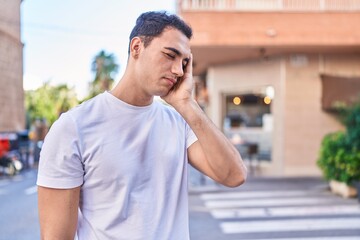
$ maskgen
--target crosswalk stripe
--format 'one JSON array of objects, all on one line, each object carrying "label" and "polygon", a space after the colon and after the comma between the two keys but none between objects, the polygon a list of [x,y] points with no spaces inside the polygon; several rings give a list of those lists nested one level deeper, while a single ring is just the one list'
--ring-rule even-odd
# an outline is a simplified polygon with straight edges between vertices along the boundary
[{"label": "crosswalk stripe", "polygon": [[330,205],[328,206],[317,206],[295,207],[281,207],[259,208],[252,208],[248,209],[244,208],[230,209],[225,209],[211,210],[210,212],[213,217],[217,219],[234,218],[264,217],[286,217],[299,216],[322,215],[336,215],[343,214],[341,215],[352,214],[360,214],[360,205]]},{"label": "crosswalk stripe", "polygon": [[202,200],[206,200],[227,199],[235,199],[254,198],[259,198],[274,197],[278,196],[282,197],[303,196],[308,196],[312,194],[318,194],[318,192],[304,191],[296,191],[292,190],[294,191],[266,191],[240,192],[218,193],[201,194],[201,198]]},{"label": "crosswalk stripe", "polygon": [[205,202],[205,206],[209,208],[222,208],[245,207],[249,207],[272,206],[276,206],[297,205],[318,204],[333,203],[335,199],[329,198],[323,198],[308,197],[304,198],[274,198],[262,199],[240,200],[242,201],[236,200],[217,200],[207,201]]},{"label": "crosswalk stripe", "polygon": [[26,195],[30,195],[36,193],[37,191],[37,187],[35,184],[35,186],[27,188],[28,189],[24,189],[26,190],[24,191]]},{"label": "crosswalk stripe", "polygon": [[224,233],[229,234],[239,233],[270,232],[302,231],[306,231],[327,230],[337,230],[344,229],[349,230],[351,229],[356,230],[360,230],[360,217],[356,218],[352,218],[322,219],[296,219],[276,220],[256,221],[234,222],[222,222],[220,225]]}]

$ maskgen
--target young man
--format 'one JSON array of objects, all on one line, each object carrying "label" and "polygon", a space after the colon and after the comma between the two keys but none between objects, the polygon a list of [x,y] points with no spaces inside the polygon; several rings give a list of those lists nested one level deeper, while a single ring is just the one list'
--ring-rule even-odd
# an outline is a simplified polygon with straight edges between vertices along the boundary
[{"label": "young man", "polygon": [[[246,170],[239,154],[233,146],[205,115],[192,97],[193,80],[192,75],[192,58],[189,41],[192,35],[192,29],[176,16],[160,12],[146,12],[139,17],[130,36],[128,64],[123,77],[112,91],[103,93],[62,115],[52,127],[43,146],[39,168],[38,181],[39,212],[42,238],[47,240],[52,239],[93,239],[111,239],[182,240],[189,239],[187,184],[187,164],[189,163],[197,169],[221,184],[231,187],[240,186],[246,179]],[[154,96],[161,96],[172,108],[154,100]]]}]

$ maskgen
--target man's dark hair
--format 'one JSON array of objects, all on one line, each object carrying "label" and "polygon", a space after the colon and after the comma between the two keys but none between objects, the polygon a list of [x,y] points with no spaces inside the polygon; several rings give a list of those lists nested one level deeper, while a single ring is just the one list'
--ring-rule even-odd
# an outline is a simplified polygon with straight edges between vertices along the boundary
[{"label": "man's dark hair", "polygon": [[163,32],[165,28],[170,27],[174,28],[182,32],[187,38],[191,39],[192,35],[192,31],[191,27],[187,24],[175,14],[168,14],[164,11],[157,12],[153,11],[143,13],[137,18],[135,27],[133,29],[130,35],[128,53],[130,53],[130,43],[133,38],[137,36],[141,38],[144,44],[144,47],[146,47],[150,44],[154,37],[159,36]]}]

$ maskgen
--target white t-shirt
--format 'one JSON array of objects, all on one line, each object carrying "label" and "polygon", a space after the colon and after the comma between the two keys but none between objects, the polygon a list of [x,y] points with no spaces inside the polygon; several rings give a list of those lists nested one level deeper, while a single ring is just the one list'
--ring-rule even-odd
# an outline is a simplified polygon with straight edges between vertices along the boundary
[{"label": "white t-shirt", "polygon": [[62,115],[52,126],[46,138],[41,152],[37,184],[45,187],[66,189],[81,186],[81,190],[77,236],[81,240],[96,240],[119,239],[130,240],[134,239],[159,240],[189,240],[187,178],[187,148],[198,139],[182,117],[173,109],[155,100],[150,106],[136,107],[121,101],[109,93],[105,92]]}]

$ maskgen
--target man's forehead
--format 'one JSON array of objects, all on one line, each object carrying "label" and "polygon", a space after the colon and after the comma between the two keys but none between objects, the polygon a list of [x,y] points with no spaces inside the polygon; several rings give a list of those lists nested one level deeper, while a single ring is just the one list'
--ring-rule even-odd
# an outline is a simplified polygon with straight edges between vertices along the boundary
[{"label": "man's forehead", "polygon": [[191,53],[190,48],[190,41],[180,30],[172,28],[166,28],[160,36],[158,36],[158,40],[163,41],[162,47],[167,48],[171,48],[175,49],[181,53],[181,55],[188,56],[190,56]]}]

